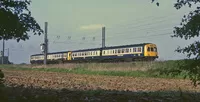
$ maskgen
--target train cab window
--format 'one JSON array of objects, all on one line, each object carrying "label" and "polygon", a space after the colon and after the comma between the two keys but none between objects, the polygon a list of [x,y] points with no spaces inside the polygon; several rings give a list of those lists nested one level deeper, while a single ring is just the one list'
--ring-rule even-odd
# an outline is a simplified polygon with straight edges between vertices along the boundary
[{"label": "train cab window", "polygon": [[152,47],[151,46],[151,51],[154,52],[154,48]]},{"label": "train cab window", "polygon": [[151,50],[150,47],[149,48],[148,46],[147,51],[151,52],[149,51]]},{"label": "train cab window", "polygon": [[157,48],[155,46],[154,48],[154,52],[157,52]]}]

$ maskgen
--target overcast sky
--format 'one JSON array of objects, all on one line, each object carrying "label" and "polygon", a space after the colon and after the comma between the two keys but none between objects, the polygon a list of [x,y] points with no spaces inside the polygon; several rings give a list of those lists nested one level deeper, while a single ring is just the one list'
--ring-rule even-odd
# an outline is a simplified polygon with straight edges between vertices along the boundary
[{"label": "overcast sky", "polygon": [[[106,46],[111,46],[132,44],[145,43],[153,43],[157,45],[159,53],[159,60],[180,59],[186,56],[179,54],[173,51],[179,46],[185,46],[189,44],[195,40],[187,41],[175,38],[171,38],[170,36],[173,30],[173,27],[179,25],[183,15],[195,9],[185,7],[180,10],[176,10],[173,6],[176,0],[160,0],[160,6],[158,7],[154,4],[151,3],[151,0],[32,0],[31,6],[29,7],[32,12],[32,15],[43,28],[46,21],[49,23],[48,29],[49,47],[50,52],[75,50],[80,49],[101,47],[101,32],[102,26],[106,26]],[[10,40],[6,42],[6,48],[10,48],[10,61],[17,63],[29,63],[30,55],[40,53],[40,45],[43,41],[44,37],[43,36],[31,36],[30,40],[26,41],[27,42],[22,41],[19,43]],[[7,55],[7,52],[4,53]]]}]

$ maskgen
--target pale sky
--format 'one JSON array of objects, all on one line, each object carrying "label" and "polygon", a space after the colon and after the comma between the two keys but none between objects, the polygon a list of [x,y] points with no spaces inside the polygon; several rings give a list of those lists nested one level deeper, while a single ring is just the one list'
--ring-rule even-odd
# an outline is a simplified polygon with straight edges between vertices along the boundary
[{"label": "pale sky", "polygon": [[[195,9],[191,8],[185,7],[180,10],[176,10],[173,6],[176,0],[160,0],[160,6],[158,7],[154,4],[151,3],[151,0],[32,0],[31,6],[29,7],[32,12],[32,15],[43,28],[46,21],[49,23],[48,29],[49,47],[49,52],[63,51],[76,50],[81,49],[101,47],[101,27],[104,26],[106,27],[106,46],[112,46],[132,44],[145,43],[153,43],[157,45],[159,53],[159,60],[180,59],[186,56],[179,54],[173,51],[179,46],[185,46],[193,42],[194,40],[187,41],[175,38],[170,38],[170,33],[172,34],[173,27],[180,24],[182,16]],[[30,40],[26,41],[22,41],[18,44],[16,41],[10,40],[6,42],[6,48],[10,48],[10,61],[16,63],[29,63],[30,55],[40,53],[40,45],[43,41],[44,37],[43,35],[39,36],[35,35],[36,36],[31,36]],[[4,54],[7,55],[7,52]],[[0,44],[2,45],[2,41]]]}]

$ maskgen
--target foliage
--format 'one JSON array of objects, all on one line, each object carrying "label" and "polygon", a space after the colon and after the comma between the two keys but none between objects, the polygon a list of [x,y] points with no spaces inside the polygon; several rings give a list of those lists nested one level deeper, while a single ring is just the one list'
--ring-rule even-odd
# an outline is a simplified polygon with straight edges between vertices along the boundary
[{"label": "foliage", "polygon": [[29,9],[28,8],[28,4],[29,6],[31,2],[28,0],[1,0],[0,3],[0,39],[4,39],[6,40],[11,39],[15,39],[18,41],[22,40],[26,40],[29,39],[30,35],[27,33],[32,31],[34,34],[34,35],[43,33],[43,32],[39,25],[31,15],[31,13]]},{"label": "foliage", "polygon": [[4,83],[3,82],[4,75],[2,71],[0,69],[0,84]]},{"label": "foliage", "polygon": [[0,96],[1,94],[1,93],[4,87],[3,81],[4,75],[2,71],[0,69]]},{"label": "foliage", "polygon": [[[184,77],[189,77],[193,82],[196,87],[199,83],[200,85],[200,63],[199,65],[200,59],[200,42],[198,41],[193,41],[195,42],[183,48],[179,47],[176,50],[177,52],[187,54],[188,59],[187,59],[180,63],[179,64],[178,68],[176,68],[166,71],[162,71],[161,73],[169,74],[170,73],[174,75],[176,75],[180,74],[184,72],[188,74]],[[181,38],[187,40],[197,37],[199,37],[200,27],[200,6],[198,4],[197,6],[196,10],[192,11],[190,11],[188,15],[184,15],[181,21],[180,26],[176,26],[174,31],[174,35],[172,35],[172,37]],[[191,8],[193,4],[194,5],[200,3],[200,0],[177,0],[177,1],[174,5],[174,7],[178,10],[182,8],[183,6],[187,6]],[[154,2],[154,0],[151,1]],[[190,59],[192,60],[189,60]]]}]

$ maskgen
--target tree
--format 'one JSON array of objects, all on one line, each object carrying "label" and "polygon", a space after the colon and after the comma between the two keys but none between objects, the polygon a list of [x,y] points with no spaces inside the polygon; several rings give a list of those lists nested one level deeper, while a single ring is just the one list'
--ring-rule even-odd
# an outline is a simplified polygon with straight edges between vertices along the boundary
[{"label": "tree", "polygon": [[[185,77],[189,77],[193,82],[193,83],[196,87],[199,83],[200,85],[200,42],[198,41],[193,41],[195,42],[183,48],[178,47],[176,50],[177,52],[187,54],[188,59],[183,60],[185,61],[180,61],[179,66],[178,68],[174,68],[164,72],[166,74],[177,75],[183,73],[183,72],[188,74],[185,74]],[[179,27],[174,27],[174,35],[172,35],[172,37],[181,38],[185,38],[183,39],[188,40],[192,38],[199,37],[200,29],[200,6],[197,6],[196,10],[189,12],[189,14],[188,15],[184,15],[182,19]],[[174,4],[174,7],[178,10],[182,8],[184,6],[192,7],[192,5],[199,4],[200,2],[200,0],[177,0],[177,3]],[[157,1],[157,5],[159,6],[159,4]],[[154,2],[154,0],[151,1]]]},{"label": "tree", "polygon": [[21,40],[26,40],[30,38],[29,32],[31,32],[35,35],[39,35],[44,32],[43,31],[40,27],[38,23],[36,21],[31,15],[31,13],[28,7],[30,5],[31,1],[25,0],[1,0],[0,3],[0,40],[3,39],[7,40],[10,39],[15,39],[19,42]]}]

